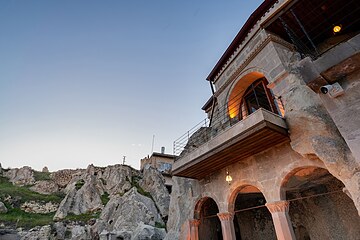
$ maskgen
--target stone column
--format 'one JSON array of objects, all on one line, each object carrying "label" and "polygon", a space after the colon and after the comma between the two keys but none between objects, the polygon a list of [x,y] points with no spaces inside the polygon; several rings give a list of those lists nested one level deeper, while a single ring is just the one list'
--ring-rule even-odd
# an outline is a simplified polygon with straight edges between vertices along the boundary
[{"label": "stone column", "polygon": [[233,213],[225,212],[223,213],[219,213],[217,214],[221,222],[221,226],[222,230],[223,240],[236,240],[236,238],[233,221],[234,214]]},{"label": "stone column", "polygon": [[200,224],[200,220],[195,219],[191,219],[190,221],[189,219],[190,231],[190,239],[193,240],[199,240],[198,233],[198,227]]},{"label": "stone column", "polygon": [[295,237],[293,229],[288,212],[289,210],[289,202],[287,201],[277,201],[279,202],[267,203],[265,204],[271,213],[276,233],[277,237],[278,240],[295,240]]}]

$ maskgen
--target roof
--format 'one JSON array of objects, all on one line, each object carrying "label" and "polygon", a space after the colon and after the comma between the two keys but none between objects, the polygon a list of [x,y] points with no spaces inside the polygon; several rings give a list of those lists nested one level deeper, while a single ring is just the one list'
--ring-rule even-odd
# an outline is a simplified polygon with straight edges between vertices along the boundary
[{"label": "roof", "polygon": [[250,16],[238,33],[227,49],[217,63],[206,79],[210,81],[214,81],[215,76],[219,73],[222,67],[231,56],[239,45],[240,45],[245,38],[248,33],[260,18],[275,4],[277,0],[264,0],[264,1]]},{"label": "roof", "polygon": [[176,156],[169,154],[164,154],[162,153],[154,152],[153,151],[152,156],[156,156],[168,158],[173,158]]},{"label": "roof", "polygon": [[202,108],[202,110],[206,111],[208,108],[212,106],[214,101],[216,101],[216,97],[212,96],[211,96],[207,102],[206,102]]}]

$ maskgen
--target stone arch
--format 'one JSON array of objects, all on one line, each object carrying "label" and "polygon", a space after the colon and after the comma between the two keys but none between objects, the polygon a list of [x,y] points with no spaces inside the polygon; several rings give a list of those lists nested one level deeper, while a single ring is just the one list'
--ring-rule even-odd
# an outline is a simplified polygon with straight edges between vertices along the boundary
[{"label": "stone arch", "polygon": [[238,80],[234,82],[230,89],[228,93],[227,100],[227,105],[228,113],[230,118],[234,118],[239,115],[240,108],[239,110],[236,106],[240,106],[243,94],[250,84],[260,78],[265,77],[263,76],[265,75],[260,72],[251,72],[243,76],[238,79]]},{"label": "stone arch", "polygon": [[235,201],[237,196],[239,192],[249,189],[251,187],[258,189],[265,197],[266,200],[266,197],[262,188],[257,182],[251,181],[242,181],[238,183],[231,183],[236,186],[230,192],[227,203],[228,203],[228,212],[234,212]]},{"label": "stone arch", "polygon": [[[248,105],[243,103],[245,94],[246,95],[251,98],[255,98],[250,101],[248,98],[249,103],[256,100],[257,103],[254,109],[256,109],[260,107],[265,108],[274,112],[278,112],[278,106],[274,103],[273,99],[273,95],[271,91],[268,87],[269,82],[267,77],[263,70],[259,68],[249,68],[242,73],[232,84],[229,89],[226,98],[226,109],[225,113],[230,120],[235,119],[238,117],[242,118],[247,116],[250,112],[249,111],[254,107],[247,107]],[[259,91],[262,93],[256,97],[257,94],[253,95],[251,91]],[[252,84],[257,81],[259,81],[253,85]],[[264,101],[260,101],[261,98]],[[250,90],[250,86],[252,86]],[[262,81],[259,80],[262,79]]]},{"label": "stone arch", "polygon": [[274,193],[271,198],[272,201],[277,201],[286,199],[285,193],[283,187],[291,176],[298,171],[302,169],[315,167],[320,168],[325,168],[325,165],[320,161],[313,161],[304,158],[299,161],[294,162],[284,168],[284,171],[281,172],[278,178],[274,187]]},{"label": "stone arch", "polygon": [[234,213],[234,218],[233,220],[236,239],[251,239],[258,240],[266,238],[267,239],[275,239],[276,235],[275,230],[272,219],[271,214],[265,205],[267,201],[263,192],[262,188],[259,184],[255,183],[256,184],[243,184],[235,188],[231,193],[229,197],[228,211]]},{"label": "stone arch", "polygon": [[194,217],[199,223],[198,231],[199,239],[207,239],[222,240],[222,232],[220,220],[218,217],[219,210],[219,206],[217,202],[211,197],[206,196],[201,198],[197,201],[195,206],[194,213]]},{"label": "stone arch", "polygon": [[356,239],[360,234],[360,219],[353,201],[344,191],[344,183],[337,178],[324,167],[313,164],[306,166],[298,166],[292,169],[282,177],[281,184],[281,199],[290,202],[289,206],[289,215],[293,226],[296,239],[316,239],[320,236],[326,236],[327,239],[335,239],[339,234],[346,239]]},{"label": "stone arch", "polygon": [[218,199],[216,199],[216,196],[212,196],[212,194],[210,194],[203,196],[199,197],[197,201],[196,202],[194,210],[194,219],[200,219],[200,215],[201,209],[204,203],[209,199],[213,200],[215,202],[219,209],[220,211],[220,207]]}]

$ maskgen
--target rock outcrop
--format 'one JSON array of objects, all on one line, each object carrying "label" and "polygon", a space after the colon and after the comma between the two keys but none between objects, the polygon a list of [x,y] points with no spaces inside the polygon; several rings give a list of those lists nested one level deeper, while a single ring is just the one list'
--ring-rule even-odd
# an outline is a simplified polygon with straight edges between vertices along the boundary
[{"label": "rock outcrop", "polygon": [[0,201],[0,213],[7,213],[8,211],[8,210],[2,201],[1,203]]},{"label": "rock outcrop", "polygon": [[[95,176],[91,175],[86,175],[84,176],[75,177],[69,184],[66,188],[66,192],[67,194],[61,203],[54,217],[54,220],[59,220],[65,218],[69,212],[77,215],[91,211],[95,211],[103,208],[101,197],[102,192],[96,186],[97,184]],[[83,177],[86,179],[84,181]]]},{"label": "rock outcrop", "polygon": [[111,232],[114,231],[126,231],[133,232],[136,228],[140,222],[141,222],[147,225],[155,226],[155,224],[164,224],[160,215],[153,201],[148,197],[142,195],[138,193],[137,189],[134,187],[122,196],[118,195],[113,196],[108,203],[101,213],[100,218],[97,224],[98,229],[100,232],[104,229]]},{"label": "rock outcrop", "polygon": [[287,123],[289,128],[291,141],[290,143],[293,150],[308,158],[315,158],[321,160],[331,174],[343,182],[358,209],[360,209],[360,165],[353,156],[349,148],[342,137],[329,114],[321,102],[320,98],[309,88],[301,83],[301,81],[295,74],[288,77],[292,87],[284,96],[286,116]]},{"label": "rock outcrop", "polygon": [[[187,223],[187,216],[191,216],[193,213],[189,212],[195,208],[195,204],[200,195],[200,186],[197,180],[179,177],[173,177],[174,184],[172,189],[170,205],[169,210],[169,218],[167,224],[167,228],[168,232],[165,239],[169,240],[178,239],[186,239],[182,237],[182,233],[189,231]],[[185,233],[184,236],[188,236]]]},{"label": "rock outcrop", "polygon": [[59,187],[54,181],[50,180],[49,181],[45,180],[40,180],[42,181],[37,181],[34,186],[30,187],[30,190],[43,194],[47,194],[45,195],[52,194],[60,191]]},{"label": "rock outcrop", "polygon": [[2,174],[9,179],[9,181],[16,185],[20,186],[31,185],[35,183],[34,173],[32,169],[30,167],[26,166],[19,168],[10,169]]},{"label": "rock outcrop", "polygon": [[132,236],[131,240],[145,240],[143,239],[155,240],[164,239],[166,234],[166,233],[165,229],[161,229],[157,228],[147,225],[140,223],[136,229],[135,229],[133,237]]},{"label": "rock outcrop", "polygon": [[165,186],[165,180],[161,173],[155,169],[151,167],[145,170],[142,178],[139,183],[142,188],[146,191],[150,193],[156,205],[159,210],[162,217],[164,218],[168,216],[168,213],[170,201],[170,196]]},{"label": "rock outcrop", "polygon": [[[35,214],[47,214],[56,211],[52,225],[38,226],[29,230],[18,230],[17,234],[7,233],[18,239],[118,239],[138,240],[143,239],[164,239],[166,234],[165,226],[169,212],[170,197],[165,185],[163,177],[157,170],[150,168],[141,172],[125,165],[116,165],[105,167],[97,167],[90,164],[87,169],[63,170],[52,173],[44,174],[35,171],[28,167],[17,169],[11,169],[6,172],[6,177],[15,184],[23,186],[24,185],[35,184],[29,190],[48,195],[41,199],[54,199],[62,194],[66,194],[59,205],[45,200],[38,201],[35,199],[17,204],[11,204],[19,197],[11,196],[0,199],[10,203],[13,208],[17,208],[25,212]],[[7,212],[5,205],[0,202],[0,211]]]}]

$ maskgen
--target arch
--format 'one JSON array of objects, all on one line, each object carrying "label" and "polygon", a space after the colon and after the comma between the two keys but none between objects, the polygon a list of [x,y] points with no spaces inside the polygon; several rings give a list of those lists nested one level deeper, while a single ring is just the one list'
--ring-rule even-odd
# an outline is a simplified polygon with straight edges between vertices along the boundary
[{"label": "arch", "polygon": [[244,75],[235,82],[234,83],[229,92],[227,100],[227,104],[229,116],[230,118],[234,118],[238,116],[239,114],[239,110],[241,110],[237,107],[240,106],[243,94],[251,83],[265,76],[264,75],[264,74],[260,72],[254,71],[255,72],[246,73],[248,74]]},{"label": "arch", "polygon": [[240,120],[244,118],[259,108],[263,108],[275,113],[279,113],[280,111],[283,116],[283,107],[281,102],[279,101],[274,102],[274,98],[271,90],[267,87],[269,83],[263,72],[257,71],[247,72],[251,69],[248,69],[246,74],[233,83],[228,93],[226,105],[227,109],[226,113],[230,119]]},{"label": "arch", "polygon": [[220,220],[217,215],[219,213],[219,209],[218,205],[213,198],[206,196],[198,200],[195,206],[194,213],[194,218],[200,221],[198,232],[199,236],[199,239],[207,239],[222,240],[222,232]]},{"label": "arch", "polygon": [[266,238],[267,239],[275,239],[276,237],[275,230],[270,212],[265,205],[266,201],[265,197],[260,187],[254,185],[248,184],[243,184],[234,189],[234,190],[229,197],[229,212],[234,212],[234,227],[235,231],[236,239],[251,239],[258,240]]},{"label": "arch", "polygon": [[211,199],[215,202],[219,209],[220,211],[220,202],[215,193],[214,195],[213,192],[206,192],[201,195],[203,196],[198,197],[196,201],[196,203],[194,209],[194,214],[193,218],[196,219],[200,219],[198,214],[200,214],[200,212],[202,205],[207,199]]},{"label": "arch", "polygon": [[266,200],[266,197],[262,190],[262,187],[258,184],[255,182],[246,181],[246,182],[243,181],[239,183],[233,183],[236,187],[231,192],[228,198],[228,212],[234,212],[234,208],[237,195],[241,192],[249,192],[249,191],[257,189],[257,191],[261,192],[265,197]]},{"label": "arch", "polygon": [[274,190],[272,194],[271,198],[268,199],[270,202],[275,201],[285,200],[286,198],[283,187],[286,183],[289,177],[293,174],[299,170],[312,167],[325,168],[325,165],[320,161],[310,160],[306,158],[304,158],[300,156],[300,159],[286,166],[284,166],[283,171],[280,173],[278,178],[274,186]]},{"label": "arch", "polygon": [[344,188],[344,184],[330,173],[326,168],[312,165],[313,166],[299,166],[292,169],[282,178],[281,185],[282,198],[290,202],[289,215],[293,226],[296,239],[312,239],[319,235],[324,236],[328,239],[335,239],[339,234],[346,239],[356,239],[360,234],[360,218],[353,202],[350,197],[343,192]]}]

